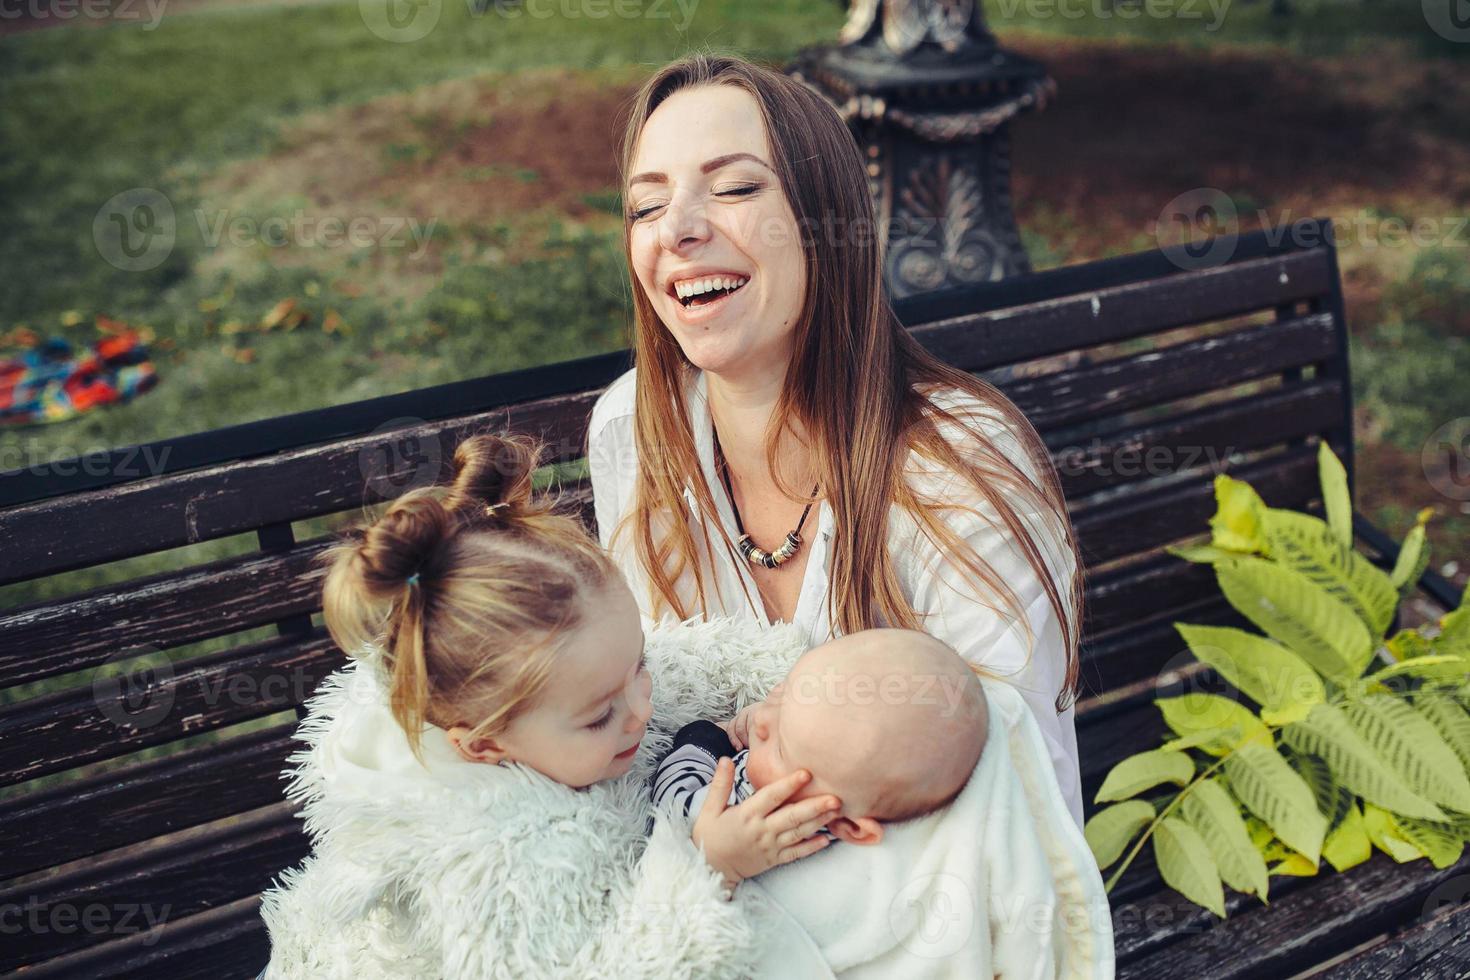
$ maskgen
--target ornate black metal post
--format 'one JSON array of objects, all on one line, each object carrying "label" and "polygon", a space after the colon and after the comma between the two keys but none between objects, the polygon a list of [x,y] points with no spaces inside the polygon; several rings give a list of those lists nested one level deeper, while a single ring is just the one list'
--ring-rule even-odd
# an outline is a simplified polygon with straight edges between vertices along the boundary
[{"label": "ornate black metal post", "polygon": [[864,153],[886,255],[886,279],[893,298],[1027,273],[1031,269],[1011,211],[1008,121],[1020,111],[1041,109],[1057,87],[1039,62],[1000,49],[985,26],[979,0],[853,0],[838,45],[803,49],[785,70],[822,91],[839,107]]}]

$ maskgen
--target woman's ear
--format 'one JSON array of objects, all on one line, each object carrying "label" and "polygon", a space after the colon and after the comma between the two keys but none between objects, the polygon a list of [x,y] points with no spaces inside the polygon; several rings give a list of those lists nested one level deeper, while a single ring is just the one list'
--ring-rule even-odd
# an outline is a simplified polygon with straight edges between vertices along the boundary
[{"label": "woman's ear", "polygon": [[497,764],[508,759],[508,751],[495,740],[485,737],[471,737],[472,730],[468,726],[458,725],[449,728],[446,734],[451,745],[465,761]]},{"label": "woman's ear", "polygon": [[854,844],[866,846],[881,843],[884,832],[882,823],[874,818],[866,817],[853,818],[839,817],[827,824],[827,829],[841,840]]}]

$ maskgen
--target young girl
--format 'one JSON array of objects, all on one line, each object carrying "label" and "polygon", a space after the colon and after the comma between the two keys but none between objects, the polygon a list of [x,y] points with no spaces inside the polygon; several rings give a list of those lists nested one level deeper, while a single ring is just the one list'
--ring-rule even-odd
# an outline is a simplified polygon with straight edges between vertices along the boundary
[{"label": "young girl", "polygon": [[267,977],[369,977],[736,976],[758,953],[778,914],[756,888],[733,889],[741,879],[814,852],[827,844],[817,833],[841,803],[827,794],[783,806],[811,777],[799,770],[737,808],[724,808],[734,769],[727,762],[691,835],[649,808],[645,783],[669,729],[648,728],[654,700],[672,701],[652,687],[637,603],[610,560],[577,522],[531,496],[537,450],[528,440],[476,435],[457,447],[453,485],[412,491],[326,554],[323,612],[332,637],[356,662],[322,682],[298,734],[307,746],[291,758],[289,797],[301,803],[314,852],[262,898],[273,948]]}]

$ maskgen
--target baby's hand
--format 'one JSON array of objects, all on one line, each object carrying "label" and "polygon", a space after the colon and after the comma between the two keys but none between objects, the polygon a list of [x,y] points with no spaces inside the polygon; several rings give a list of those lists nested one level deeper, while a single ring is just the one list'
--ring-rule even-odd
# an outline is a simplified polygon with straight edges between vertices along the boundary
[{"label": "baby's hand", "polygon": [[719,724],[730,739],[735,751],[743,750],[749,746],[749,723],[756,705],[750,705],[740,711],[731,720]]},{"label": "baby's hand", "polygon": [[799,770],[765,786],[736,807],[726,804],[734,782],[734,761],[726,757],[720,759],[704,804],[691,832],[694,843],[703,847],[708,864],[724,876],[726,887],[732,890],[741,880],[813,853],[828,845],[828,838],[811,836],[840,813],[840,800],[827,794],[785,805],[785,801],[811,780],[808,770]]}]

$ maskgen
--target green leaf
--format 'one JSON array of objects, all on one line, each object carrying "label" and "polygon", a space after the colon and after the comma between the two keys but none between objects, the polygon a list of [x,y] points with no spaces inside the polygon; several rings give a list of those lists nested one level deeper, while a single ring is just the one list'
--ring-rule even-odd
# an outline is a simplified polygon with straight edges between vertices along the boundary
[{"label": "green leaf", "polygon": [[1429,655],[1431,651],[1430,641],[1417,629],[1404,627],[1384,642],[1396,661],[1412,659]]},{"label": "green leaf", "polygon": [[1341,872],[1364,862],[1371,856],[1372,844],[1368,836],[1358,804],[1354,801],[1344,819],[1329,834],[1323,846],[1323,856],[1335,870]]},{"label": "green leaf", "polygon": [[1164,551],[1191,562],[1206,564],[1212,563],[1221,559],[1236,556],[1238,552],[1229,551],[1210,545],[1171,545],[1165,547]]},{"label": "green leaf", "polygon": [[1153,821],[1156,815],[1154,807],[1148,801],[1130,800],[1101,809],[1085,824],[1084,835],[1098,863],[1100,869],[1104,869],[1116,862],[1137,834]]},{"label": "green leaf", "polygon": [[1243,742],[1256,741],[1271,744],[1270,731],[1251,710],[1229,698],[1209,693],[1190,693],[1178,697],[1159,699],[1156,704],[1163,714],[1165,722],[1176,734],[1188,737],[1204,731],[1222,731],[1234,733],[1212,742],[1198,744],[1199,748],[1212,755],[1221,756]]},{"label": "green leaf", "polygon": [[1399,677],[1413,677],[1440,684],[1461,682],[1470,674],[1470,660],[1459,656],[1429,654],[1399,661],[1364,677],[1363,691],[1371,690],[1389,680]]},{"label": "green leaf", "polygon": [[1372,843],[1398,863],[1403,863],[1425,856],[1423,852],[1402,834],[1392,813],[1367,803],[1364,808],[1364,827]]},{"label": "green leaf", "polygon": [[1177,817],[1169,817],[1162,820],[1153,835],[1155,856],[1163,881],[1187,899],[1213,912],[1221,918],[1225,917],[1224,898],[1220,875],[1206,842],[1192,826]]},{"label": "green leaf", "polygon": [[1105,802],[1127,799],[1162,783],[1174,783],[1184,787],[1195,773],[1194,763],[1186,753],[1159,749],[1143,752],[1122,760],[1109,772],[1097,794],[1094,802]]},{"label": "green leaf", "polygon": [[1400,598],[1398,591],[1388,576],[1351,547],[1351,543],[1343,544],[1327,524],[1315,517],[1286,509],[1268,508],[1265,514],[1265,526],[1271,545],[1271,557],[1281,564],[1301,573],[1336,599],[1354,610],[1374,637],[1382,637],[1391,623]]},{"label": "green leaf", "polygon": [[1433,508],[1423,508],[1418,512],[1414,526],[1407,532],[1389,579],[1403,598],[1413,592],[1429,563],[1430,551],[1427,542],[1425,525],[1433,512]]},{"label": "green leaf", "polygon": [[1238,729],[1232,727],[1200,730],[1164,743],[1161,748],[1171,751],[1183,751],[1189,749],[1199,748],[1203,750],[1228,744],[1239,737]]},{"label": "green leaf", "polygon": [[1319,811],[1326,818],[1329,835],[1346,818],[1348,811],[1356,801],[1356,796],[1335,778],[1328,763],[1318,756],[1289,748],[1283,755],[1291,766],[1311,789]]},{"label": "green leaf", "polygon": [[1470,657],[1470,606],[1463,605],[1440,619],[1440,632],[1430,640],[1432,652],[1436,654],[1452,655]]},{"label": "green leaf", "polygon": [[1415,700],[1414,705],[1417,711],[1429,721],[1459,759],[1465,771],[1470,773],[1470,715],[1455,698],[1440,692],[1421,693]]},{"label": "green leaf", "polygon": [[1283,724],[1306,716],[1312,705],[1325,701],[1325,690],[1321,680],[1308,664],[1290,650],[1269,640],[1233,627],[1199,626],[1177,623],[1176,627],[1195,656],[1216,670],[1230,683],[1262,706],[1261,718],[1268,724]]},{"label": "green leaf", "polygon": [[[1460,811],[1470,811],[1470,782],[1458,758],[1429,721],[1400,699],[1384,695],[1374,695],[1346,705],[1345,713],[1356,729],[1374,749],[1375,753],[1417,793],[1429,800]],[[1397,812],[1429,819],[1443,819],[1443,815],[1415,813],[1395,808]]]},{"label": "green leaf", "polygon": [[1225,759],[1223,766],[1233,791],[1249,810],[1263,820],[1280,840],[1315,863],[1319,859],[1327,821],[1317,809],[1312,791],[1274,748],[1253,743],[1244,745]]},{"label": "green leaf", "polygon": [[1344,548],[1351,549],[1353,542],[1352,519],[1352,507],[1345,469],[1327,441],[1319,441],[1318,456],[1318,468],[1324,506],[1331,531],[1335,538]]},{"label": "green leaf", "polygon": [[1317,756],[1326,761],[1336,781],[1369,802],[1401,813],[1441,820],[1445,814],[1434,803],[1422,796],[1399,776],[1404,771],[1376,749],[1379,743],[1363,734],[1346,712],[1334,705],[1323,704],[1316,707],[1306,719],[1287,726],[1282,730],[1283,742],[1298,752]]},{"label": "green leaf", "polygon": [[1214,565],[1222,591],[1237,610],[1269,636],[1295,651],[1324,677],[1343,687],[1359,678],[1373,656],[1374,645],[1367,628],[1352,609],[1294,570],[1259,558],[1242,557]]},{"label": "green leaf", "polygon": [[1451,866],[1458,861],[1463,851],[1465,838],[1456,826],[1451,823],[1428,821],[1396,815],[1394,821],[1402,837],[1410,842],[1426,856],[1436,868],[1443,869]]},{"label": "green leaf", "polygon": [[1183,798],[1179,808],[1184,817],[1198,832],[1207,845],[1225,883],[1240,892],[1258,895],[1264,902],[1268,889],[1268,876],[1265,862],[1252,842],[1238,804],[1216,779],[1206,779],[1195,785]]},{"label": "green leaf", "polygon": [[1263,529],[1264,502],[1250,485],[1223,474],[1218,474],[1213,481],[1218,512],[1210,519],[1212,543],[1215,547],[1230,551],[1252,554],[1265,552],[1268,545]]}]

